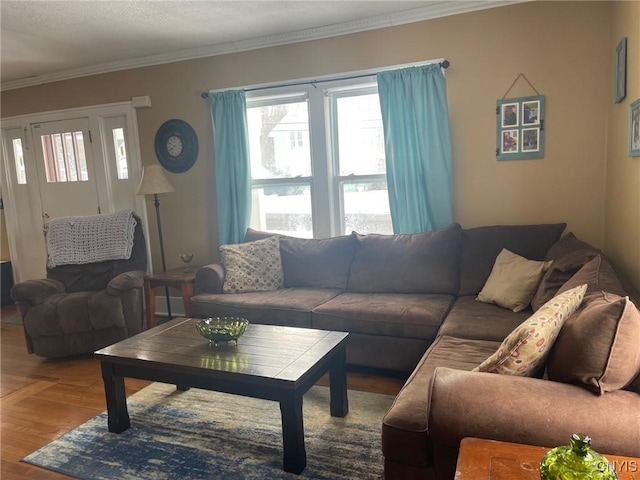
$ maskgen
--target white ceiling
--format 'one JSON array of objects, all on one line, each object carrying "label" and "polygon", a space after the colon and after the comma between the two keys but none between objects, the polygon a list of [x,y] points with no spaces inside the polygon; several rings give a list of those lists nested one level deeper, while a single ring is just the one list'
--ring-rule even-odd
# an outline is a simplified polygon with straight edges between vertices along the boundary
[{"label": "white ceiling", "polygon": [[2,90],[86,75],[239,51],[324,37],[406,23],[514,3],[519,0],[496,1],[488,0],[388,1],[333,0],[245,1],[241,0],[209,1],[175,0],[171,1],[37,0],[0,0],[0,66]]}]

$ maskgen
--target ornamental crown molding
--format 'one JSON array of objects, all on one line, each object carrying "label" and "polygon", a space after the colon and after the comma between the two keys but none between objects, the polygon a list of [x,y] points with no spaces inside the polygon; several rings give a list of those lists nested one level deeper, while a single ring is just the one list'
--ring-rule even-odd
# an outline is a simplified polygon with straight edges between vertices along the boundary
[{"label": "ornamental crown molding", "polygon": [[534,0],[464,0],[458,1],[444,0],[429,6],[327,26],[314,28],[238,41],[228,42],[208,46],[104,63],[3,82],[0,87],[0,91],[4,91],[99,74],[203,58],[276,46],[309,41],[377,29],[384,28],[487,9],[500,7]]}]

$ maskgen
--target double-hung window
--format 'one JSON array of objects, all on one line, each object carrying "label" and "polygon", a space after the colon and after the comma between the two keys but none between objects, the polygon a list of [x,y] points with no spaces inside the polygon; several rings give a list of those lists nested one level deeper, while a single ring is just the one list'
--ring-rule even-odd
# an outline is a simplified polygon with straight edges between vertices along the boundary
[{"label": "double-hung window", "polygon": [[383,132],[377,88],[374,77],[355,81],[338,81],[247,92],[247,112],[252,182],[252,211],[250,227],[260,230],[308,238],[318,238],[351,233],[392,233],[387,190]]}]

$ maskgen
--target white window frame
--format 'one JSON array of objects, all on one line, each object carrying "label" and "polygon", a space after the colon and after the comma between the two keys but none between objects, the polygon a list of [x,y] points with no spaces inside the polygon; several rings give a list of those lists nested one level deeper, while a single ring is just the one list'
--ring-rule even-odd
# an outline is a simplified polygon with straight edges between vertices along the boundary
[{"label": "white window frame", "polygon": [[344,234],[344,214],[342,192],[342,184],[386,180],[386,174],[339,176],[337,149],[337,130],[331,126],[336,124],[336,98],[348,96],[355,91],[359,94],[377,93],[377,86],[375,74],[356,78],[307,83],[300,85],[250,89],[246,92],[247,108],[299,101],[305,98],[309,104],[309,129],[311,164],[311,176],[273,179],[252,179],[252,188],[261,188],[271,186],[280,186],[311,185],[313,236],[318,239]]}]

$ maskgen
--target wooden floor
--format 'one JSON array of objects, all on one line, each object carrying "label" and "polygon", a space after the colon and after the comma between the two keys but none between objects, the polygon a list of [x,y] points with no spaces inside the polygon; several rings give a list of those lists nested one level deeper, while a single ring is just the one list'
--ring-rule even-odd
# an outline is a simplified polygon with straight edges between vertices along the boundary
[{"label": "wooden floor", "polygon": [[[103,386],[98,362],[90,356],[58,360],[49,360],[27,354],[22,326],[0,323],[0,356],[0,478],[4,480],[25,479],[65,479],[72,478],[20,462],[22,458],[70,430],[78,426],[106,409]],[[357,373],[348,373],[348,385],[350,389],[392,394],[396,395],[404,382],[400,379]],[[126,378],[127,396],[147,386],[149,382]],[[17,311],[14,305],[1,308],[0,316],[11,315]],[[327,379],[323,378],[320,383],[327,384]]]}]

